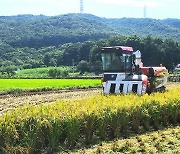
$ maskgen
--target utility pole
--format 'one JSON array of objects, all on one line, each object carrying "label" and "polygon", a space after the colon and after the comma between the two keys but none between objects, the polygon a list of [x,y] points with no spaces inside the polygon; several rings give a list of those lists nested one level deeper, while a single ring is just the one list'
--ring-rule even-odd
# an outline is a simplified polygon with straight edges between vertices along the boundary
[{"label": "utility pole", "polygon": [[144,18],[148,17],[147,16],[147,7],[145,3],[144,8]]},{"label": "utility pole", "polygon": [[72,59],[72,63],[73,75],[74,77],[74,59]]},{"label": "utility pole", "polygon": [[80,13],[83,14],[83,8],[84,10],[83,5],[83,0],[80,0]]}]

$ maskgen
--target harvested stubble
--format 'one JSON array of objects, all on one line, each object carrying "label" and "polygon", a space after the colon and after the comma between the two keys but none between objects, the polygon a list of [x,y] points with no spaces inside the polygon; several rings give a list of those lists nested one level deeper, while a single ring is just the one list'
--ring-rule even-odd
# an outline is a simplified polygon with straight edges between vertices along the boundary
[{"label": "harvested stubble", "polygon": [[172,124],[179,124],[180,120],[180,88],[176,88],[164,93],[156,93],[151,95],[135,96],[137,95],[115,96],[105,96],[97,95],[93,97],[72,102],[62,101],[58,101],[50,105],[44,105],[38,106],[27,105],[22,108],[17,109],[12,112],[8,112],[0,117],[0,153],[32,153],[47,148],[52,151],[56,150],[58,146],[69,148],[76,147],[74,146],[93,143],[102,140],[107,140],[120,137],[127,137],[131,133],[138,133],[139,131],[156,129]]},{"label": "harvested stubble", "polygon": [[158,153],[165,154],[178,154],[180,150],[180,127],[176,125],[176,127],[150,132],[143,134],[140,135],[138,134],[134,136],[127,139],[123,139],[110,141],[104,141],[89,148],[82,148],[77,150],[69,151],[67,152],[70,154],[83,154],[81,153],[88,154],[93,154],[97,153],[108,154],[117,154],[115,153],[122,154],[155,154],[153,153],[158,154]]}]

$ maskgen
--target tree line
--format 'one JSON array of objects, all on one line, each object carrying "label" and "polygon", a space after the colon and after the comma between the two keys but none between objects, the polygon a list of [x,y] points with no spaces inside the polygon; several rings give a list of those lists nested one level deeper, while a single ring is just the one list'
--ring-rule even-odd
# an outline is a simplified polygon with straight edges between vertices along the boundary
[{"label": "tree line", "polygon": [[155,38],[150,36],[142,38],[135,35],[131,36],[121,36],[117,35],[119,36],[114,36],[108,39],[101,39],[97,41],[90,41],[74,43],[67,43],[62,45],[56,46],[43,47],[38,49],[25,47],[26,48],[14,48],[9,45],[1,43],[0,48],[1,52],[0,53],[0,66],[1,70],[5,69],[10,67],[9,71],[15,68],[25,69],[30,68],[46,67],[53,66],[78,66],[78,68],[82,70],[82,73],[86,71],[93,72],[97,72],[97,73],[102,71],[100,53],[101,47],[106,46],[118,46],[116,45],[130,46],[134,48],[134,50],[140,50],[142,53],[142,60],[145,66],[159,66],[161,63],[169,69],[173,69],[174,65],[180,62],[180,44],[170,39],[165,40],[160,38]]}]

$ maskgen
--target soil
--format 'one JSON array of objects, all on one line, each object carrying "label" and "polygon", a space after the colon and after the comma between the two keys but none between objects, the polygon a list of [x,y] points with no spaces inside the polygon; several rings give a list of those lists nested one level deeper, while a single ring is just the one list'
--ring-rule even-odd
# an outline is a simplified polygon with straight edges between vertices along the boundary
[{"label": "soil", "polygon": [[53,91],[37,93],[27,93],[19,95],[12,95],[12,94],[0,96],[0,115],[5,112],[13,109],[17,107],[22,106],[28,103],[29,104],[38,105],[44,103],[51,103],[56,101],[57,100],[66,100],[71,101],[79,99],[86,98],[93,95],[102,93],[102,88],[90,88],[88,89],[81,89],[67,90]]},{"label": "soil", "polygon": [[[97,94],[102,94],[102,88],[91,88],[87,89],[79,89],[69,90],[53,91],[37,93],[24,93],[20,95],[12,95],[12,94],[0,96],[0,115],[7,111],[11,110],[17,107],[22,106],[25,104],[30,103],[28,104],[38,105],[44,103],[51,103],[59,99],[64,100],[72,101],[75,100],[89,97],[90,96]],[[167,87],[167,89],[171,88],[180,87],[180,82],[169,82],[166,87]]]}]

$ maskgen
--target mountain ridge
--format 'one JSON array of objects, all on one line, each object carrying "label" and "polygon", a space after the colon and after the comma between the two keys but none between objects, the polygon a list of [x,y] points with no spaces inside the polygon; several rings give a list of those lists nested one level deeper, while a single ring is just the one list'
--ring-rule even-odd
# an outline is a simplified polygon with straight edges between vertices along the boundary
[{"label": "mountain ridge", "polygon": [[172,18],[162,20],[158,19],[144,18],[104,18],[100,17],[90,14],[67,14],[56,16],[33,15],[27,14],[29,15],[5,16],[0,16],[0,28],[1,26],[0,35],[0,40],[14,47],[25,47],[40,48],[46,46],[57,46],[66,43],[71,43],[82,42],[90,40],[97,40],[103,38],[108,38],[114,35],[136,35],[141,37],[145,37],[149,35],[155,37],[159,37],[165,39],[172,39],[179,42],[180,40],[180,19],[170,19]]}]

